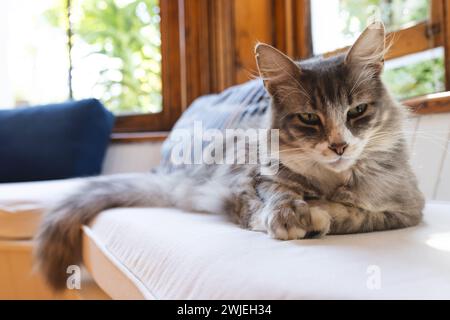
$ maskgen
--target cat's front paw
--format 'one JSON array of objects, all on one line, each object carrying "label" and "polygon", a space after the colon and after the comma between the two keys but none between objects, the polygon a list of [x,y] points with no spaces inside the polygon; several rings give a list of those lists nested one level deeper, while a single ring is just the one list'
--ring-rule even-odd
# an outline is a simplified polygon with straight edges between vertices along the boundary
[{"label": "cat's front paw", "polygon": [[320,237],[328,233],[330,228],[330,217],[324,210],[317,208],[310,209],[307,203],[301,200],[295,200],[281,204],[271,210],[273,211],[269,214],[267,223],[268,225],[268,233],[271,237],[282,240],[288,240]]},{"label": "cat's front paw", "polygon": [[331,216],[324,210],[320,208],[316,207],[311,207],[310,209],[311,219],[312,231],[309,232],[308,235],[309,238],[321,237],[329,233],[331,224]]}]

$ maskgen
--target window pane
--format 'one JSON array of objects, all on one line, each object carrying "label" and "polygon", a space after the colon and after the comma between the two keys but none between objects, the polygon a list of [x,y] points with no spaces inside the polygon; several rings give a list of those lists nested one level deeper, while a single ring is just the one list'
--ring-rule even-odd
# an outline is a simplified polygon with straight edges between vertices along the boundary
[{"label": "window pane", "polygon": [[66,34],[64,28],[56,25],[49,20],[59,19],[59,16],[47,16],[46,13],[54,4],[52,0],[1,0],[0,6],[0,108],[8,108],[27,105],[62,101],[68,98],[68,59],[66,41]]},{"label": "window pane", "polygon": [[438,48],[431,50],[406,56],[400,58],[387,61],[385,66],[384,79],[386,83],[393,93],[398,98],[408,98],[446,90],[445,89],[445,79],[444,56],[444,52],[443,48]]},{"label": "window pane", "polygon": [[375,18],[382,19],[384,22],[388,31],[396,30],[413,25],[425,20],[429,17],[429,0],[311,0],[312,19],[313,45],[315,54],[319,54],[337,49],[351,44],[365,27],[368,21],[372,21]]},{"label": "window pane", "polygon": [[160,47],[161,43],[159,7],[157,0],[73,0],[72,20],[74,33],[73,40],[73,89],[75,98],[95,97],[103,101],[108,108],[117,113],[150,112],[160,112],[162,108],[161,81],[161,58]]},{"label": "window pane", "polygon": [[67,33],[69,24],[68,12],[71,12],[72,47],[71,54],[72,67],[71,78],[73,98],[78,99],[95,97],[101,100],[107,108],[117,113],[161,112],[162,107],[161,60],[160,45],[161,47],[160,22],[158,0],[31,0],[1,0],[0,5],[0,101],[0,106],[25,105],[65,101],[70,97],[69,74],[70,59]]}]

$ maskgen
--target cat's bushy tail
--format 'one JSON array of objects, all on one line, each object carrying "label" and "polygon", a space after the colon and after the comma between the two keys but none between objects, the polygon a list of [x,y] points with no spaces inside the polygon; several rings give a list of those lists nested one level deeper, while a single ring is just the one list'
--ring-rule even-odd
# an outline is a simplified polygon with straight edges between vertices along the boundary
[{"label": "cat's bushy tail", "polygon": [[212,182],[204,181],[200,183],[180,173],[169,174],[150,173],[142,174],[131,174],[90,178],[83,187],[61,201],[52,209],[45,214],[36,236],[35,259],[36,266],[53,289],[60,290],[64,289],[66,284],[68,266],[80,264],[82,259],[81,244],[81,226],[89,223],[103,210],[119,207],[174,207],[186,210],[196,211],[219,212],[226,200],[226,190],[217,185],[211,186]]}]

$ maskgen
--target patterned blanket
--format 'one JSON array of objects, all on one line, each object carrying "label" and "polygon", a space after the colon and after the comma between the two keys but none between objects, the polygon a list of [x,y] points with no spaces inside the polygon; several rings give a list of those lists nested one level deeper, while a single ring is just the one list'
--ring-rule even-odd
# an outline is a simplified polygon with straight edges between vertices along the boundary
[{"label": "patterned blanket", "polygon": [[175,125],[166,141],[164,143],[162,149],[162,160],[161,165],[171,170],[176,167],[171,161],[170,156],[175,144],[179,142],[178,136],[181,131],[184,134],[189,134],[193,140],[191,145],[194,146],[194,140],[199,137],[194,136],[194,127],[201,125],[203,130],[212,129],[217,129],[221,130],[239,128],[258,128],[262,116],[268,111],[270,103],[270,98],[263,86],[262,80],[256,79],[243,84],[231,87],[218,94],[205,95],[196,99],[182,115]]}]

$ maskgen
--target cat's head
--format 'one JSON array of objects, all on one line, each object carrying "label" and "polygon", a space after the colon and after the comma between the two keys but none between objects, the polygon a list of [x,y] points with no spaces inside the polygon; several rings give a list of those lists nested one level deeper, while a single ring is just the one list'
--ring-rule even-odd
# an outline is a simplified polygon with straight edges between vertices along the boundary
[{"label": "cat's head", "polygon": [[266,89],[272,97],[272,127],[280,130],[280,160],[286,164],[299,163],[303,160],[312,160],[335,172],[339,172],[348,169],[354,165],[375,138],[380,136],[378,130],[389,117],[392,101],[381,80],[385,50],[385,30],[382,23],[377,22],[370,25],[361,35],[347,53],[326,59],[319,58],[296,63],[278,50],[266,44],[258,44],[255,50],[258,67],[265,84]]}]

